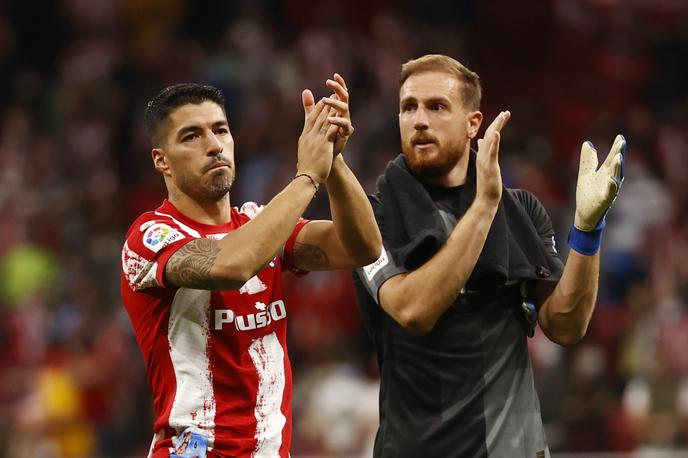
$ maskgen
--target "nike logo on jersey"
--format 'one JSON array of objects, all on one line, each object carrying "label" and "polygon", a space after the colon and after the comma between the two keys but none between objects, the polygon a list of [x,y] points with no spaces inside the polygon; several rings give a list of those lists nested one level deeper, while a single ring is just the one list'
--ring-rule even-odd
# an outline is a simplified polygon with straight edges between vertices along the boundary
[{"label": "nike logo on jersey", "polygon": [[279,300],[270,303],[269,305],[259,302],[256,303],[256,307],[260,312],[243,315],[236,315],[234,311],[230,309],[219,309],[215,310],[215,330],[223,330],[224,326],[233,323],[236,329],[240,331],[247,331],[265,327],[269,325],[274,321],[283,320],[286,316],[286,308],[283,300]]}]

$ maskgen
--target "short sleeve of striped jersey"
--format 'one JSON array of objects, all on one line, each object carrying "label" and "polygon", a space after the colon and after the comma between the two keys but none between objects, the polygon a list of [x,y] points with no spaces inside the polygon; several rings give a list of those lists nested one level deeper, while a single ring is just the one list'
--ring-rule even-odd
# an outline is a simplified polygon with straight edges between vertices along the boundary
[{"label": "short sleeve of striped jersey", "polygon": [[132,226],[129,231],[122,252],[122,267],[124,276],[132,290],[137,291],[157,287],[166,287],[163,274],[166,263],[177,250],[196,237],[185,231],[169,218],[153,216],[149,219],[143,219]]},{"label": "short sleeve of striped jersey", "polygon": [[283,262],[282,267],[282,271],[289,271],[298,277],[306,275],[308,271],[300,269],[294,265],[294,248],[296,237],[303,227],[310,221],[301,217],[291,235],[284,246],[282,257]]}]

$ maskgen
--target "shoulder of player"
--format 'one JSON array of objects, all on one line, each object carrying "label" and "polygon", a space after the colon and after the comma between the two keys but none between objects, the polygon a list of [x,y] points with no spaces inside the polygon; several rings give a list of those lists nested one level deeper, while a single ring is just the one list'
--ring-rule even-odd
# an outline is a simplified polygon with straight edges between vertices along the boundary
[{"label": "shoulder of player", "polygon": [[127,232],[123,250],[133,250],[144,256],[152,255],[171,243],[186,239],[201,238],[202,236],[198,231],[176,220],[173,216],[155,211],[150,211],[142,214],[134,221]]},{"label": "shoulder of player", "polygon": [[143,213],[132,222],[127,232],[127,236],[128,236],[135,232],[140,233],[144,232],[150,227],[156,224],[164,224],[176,228],[179,226],[172,216],[160,213],[156,211],[149,211],[144,213]]},{"label": "shoulder of player", "polygon": [[139,215],[130,225],[127,231],[126,236],[127,238],[134,233],[140,232],[142,227],[149,225],[148,223],[152,221],[154,222],[156,218],[155,211],[148,211]]},{"label": "shoulder of player", "polygon": [[531,192],[525,189],[506,189],[523,207],[533,223],[538,228],[551,226],[550,218],[548,212],[536,196]]},{"label": "shoulder of player", "polygon": [[528,190],[520,188],[505,188],[510,194],[513,197],[527,210],[530,215],[539,207],[543,206],[534,194]]}]

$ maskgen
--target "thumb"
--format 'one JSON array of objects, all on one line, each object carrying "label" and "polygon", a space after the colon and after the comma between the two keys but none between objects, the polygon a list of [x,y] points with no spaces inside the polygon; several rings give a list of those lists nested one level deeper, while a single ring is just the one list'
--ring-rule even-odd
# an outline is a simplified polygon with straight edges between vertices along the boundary
[{"label": "thumb", "polygon": [[593,145],[590,141],[587,141],[582,144],[580,157],[579,170],[579,177],[583,175],[589,174],[594,172],[597,168],[598,162],[598,158],[597,153]]},{"label": "thumb", "polygon": [[307,118],[313,110],[315,105],[315,102],[313,94],[309,89],[304,89],[302,92],[302,102],[304,109],[305,118]]}]

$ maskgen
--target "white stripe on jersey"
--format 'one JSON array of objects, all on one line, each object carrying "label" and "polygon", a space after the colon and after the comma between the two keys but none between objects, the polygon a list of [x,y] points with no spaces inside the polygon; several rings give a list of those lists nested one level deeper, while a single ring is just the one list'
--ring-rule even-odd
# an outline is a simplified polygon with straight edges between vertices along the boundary
[{"label": "white stripe on jersey", "polygon": [[169,419],[169,425],[179,434],[189,426],[194,426],[209,433],[209,447],[214,446],[214,434],[216,406],[212,382],[212,377],[207,349],[210,334],[209,321],[210,291],[180,288],[175,295],[171,306],[168,333],[171,360],[173,365],[176,382],[176,392]]},{"label": "white stripe on jersey", "polygon": [[198,238],[202,238],[199,232],[193,229],[179,221],[172,216],[171,215],[156,211],[155,214],[159,216],[162,216],[170,218],[174,223],[178,225],[180,229],[184,230],[188,234],[193,237]]},{"label": "white stripe on jersey", "polygon": [[255,458],[266,458],[278,456],[282,440],[282,431],[287,421],[281,410],[285,384],[284,351],[275,333],[273,332],[253,341],[249,349],[249,353],[258,373],[258,388],[254,413],[257,422],[255,437],[257,441],[256,448],[251,456]]},{"label": "white stripe on jersey", "polygon": [[151,262],[139,255],[128,247],[128,242],[125,242],[122,252],[122,267],[124,275],[131,288],[136,291],[150,287],[159,286],[156,276],[157,270],[157,262]]}]

